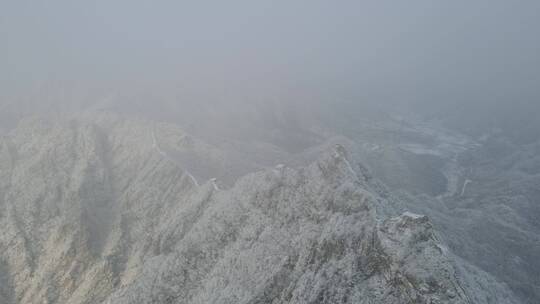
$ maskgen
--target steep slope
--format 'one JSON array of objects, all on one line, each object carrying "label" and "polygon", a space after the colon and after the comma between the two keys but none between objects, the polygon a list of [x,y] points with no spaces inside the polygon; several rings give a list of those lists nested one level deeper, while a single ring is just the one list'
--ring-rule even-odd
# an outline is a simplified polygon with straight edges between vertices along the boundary
[{"label": "steep slope", "polygon": [[[347,143],[355,158],[370,168],[373,176],[384,181],[390,192],[397,197],[402,209],[428,215],[443,239],[456,254],[507,284],[523,303],[538,303],[540,296],[540,265],[537,258],[540,254],[540,232],[538,218],[540,214],[540,171],[539,144],[517,145],[499,134],[488,134],[476,139],[433,125],[425,124],[403,123],[401,128],[381,127],[378,136],[360,136]],[[442,174],[447,181],[442,193],[439,182],[433,185],[422,181],[437,181]]]},{"label": "steep slope", "polygon": [[[133,122],[121,122],[104,119],[101,126],[91,122],[77,121],[54,123],[38,120],[26,122],[3,141],[2,150],[2,208],[0,245],[7,275],[12,285],[10,296],[17,303],[41,303],[45,298],[51,303],[98,303],[98,299],[108,293],[135,269],[149,239],[140,236],[150,232],[159,220],[159,214],[167,211],[168,204],[175,202],[188,190],[194,186],[191,180],[179,169],[155,152],[151,145],[146,145],[144,139],[150,139],[150,133],[145,127]],[[136,218],[142,214],[148,216],[143,220]]]},{"label": "steep slope", "polygon": [[154,142],[165,134],[157,134],[153,124],[144,121],[123,119],[113,115],[101,114],[54,122],[37,119],[28,120],[0,140],[0,300],[7,304],[32,303],[291,303],[516,303],[505,286],[496,282],[487,275],[453,256],[439,240],[427,217],[409,213],[387,218],[376,210],[391,208],[364,177],[353,170],[344,150],[339,146],[327,152],[310,166],[296,170],[282,166],[244,176],[229,190],[220,190],[212,179],[199,186],[192,176]]}]

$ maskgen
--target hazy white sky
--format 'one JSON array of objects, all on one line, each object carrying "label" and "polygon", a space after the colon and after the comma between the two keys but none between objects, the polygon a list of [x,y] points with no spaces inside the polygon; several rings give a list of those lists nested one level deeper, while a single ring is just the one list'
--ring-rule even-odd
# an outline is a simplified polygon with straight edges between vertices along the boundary
[{"label": "hazy white sky", "polygon": [[409,101],[498,100],[538,99],[540,75],[540,1],[477,0],[435,1],[431,0],[405,1],[175,1],[110,0],[82,1],[54,1],[0,0],[0,87],[5,92],[22,92],[42,86],[77,86],[89,89],[147,86],[157,88],[163,86],[195,91],[228,91],[233,95],[246,91],[269,96],[284,88],[309,92],[327,98],[342,98],[381,102]]}]

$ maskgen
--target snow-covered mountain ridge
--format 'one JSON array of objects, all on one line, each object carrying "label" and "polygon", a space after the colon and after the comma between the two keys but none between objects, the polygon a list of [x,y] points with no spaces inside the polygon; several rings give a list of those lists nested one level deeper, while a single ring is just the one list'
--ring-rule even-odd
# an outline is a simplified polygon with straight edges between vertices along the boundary
[{"label": "snow-covered mountain ridge", "polygon": [[79,116],[63,120],[29,119],[0,139],[0,302],[8,304],[31,303],[71,304],[88,303],[422,303],[517,303],[504,284],[454,256],[439,239],[428,217],[407,212],[393,217],[377,210],[394,208],[362,174],[340,145],[326,151],[310,165],[296,170],[282,165],[248,174],[221,191],[213,179],[196,180],[191,171],[208,172],[197,167],[185,169],[180,155],[170,155],[165,146],[197,147],[201,164],[210,159],[216,164],[227,163],[230,158],[213,147],[195,139],[179,136],[180,130],[167,134],[148,121],[122,118],[109,114]]}]

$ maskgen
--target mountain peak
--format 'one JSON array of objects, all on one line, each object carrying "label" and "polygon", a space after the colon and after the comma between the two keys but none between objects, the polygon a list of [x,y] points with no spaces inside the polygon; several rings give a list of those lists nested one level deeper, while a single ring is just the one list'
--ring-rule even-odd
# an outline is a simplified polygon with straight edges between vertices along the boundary
[{"label": "mountain peak", "polygon": [[[24,128],[14,131],[9,141],[5,141],[0,147],[0,204],[5,212],[0,213],[0,282],[9,282],[9,293],[0,288],[0,299],[9,304],[24,303],[85,304],[90,303],[123,304],[165,303],[359,303],[368,298],[375,303],[469,303],[469,291],[479,295],[493,294],[489,288],[503,288],[496,284],[465,292],[457,276],[451,258],[441,248],[427,217],[409,213],[386,219],[376,211],[377,205],[386,203],[356,173],[344,148],[336,146],[323,153],[318,160],[305,167],[295,168],[279,165],[274,168],[245,175],[228,189],[218,189],[217,179],[209,178],[199,186],[191,172],[204,172],[197,166],[185,168],[183,161],[199,164],[199,158],[190,158],[192,150],[182,150],[177,146],[178,132],[143,122],[109,117],[87,118],[66,123],[46,124],[47,128]],[[218,159],[213,149],[194,138],[190,149],[199,149]],[[16,154],[16,161],[3,155]]]}]

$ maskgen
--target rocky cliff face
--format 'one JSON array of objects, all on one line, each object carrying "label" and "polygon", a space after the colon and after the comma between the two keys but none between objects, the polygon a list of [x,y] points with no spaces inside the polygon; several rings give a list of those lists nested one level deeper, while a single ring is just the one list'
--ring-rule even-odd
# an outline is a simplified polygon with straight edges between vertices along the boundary
[{"label": "rocky cliff face", "polygon": [[[228,189],[222,191],[214,179],[198,180],[160,144],[172,139],[149,122],[124,119],[111,115],[102,114],[52,122],[38,119],[28,120],[0,139],[0,302],[8,304],[31,303],[69,304],[98,303],[459,303],[516,303],[506,286],[498,283],[486,274],[454,256],[439,239],[427,217],[406,212],[398,216],[387,217],[384,211],[393,207],[348,159],[345,150],[338,146],[325,152],[312,164],[299,170],[280,166],[244,176]],[[201,144],[205,152],[202,162],[209,158],[226,162],[226,157]]]}]

